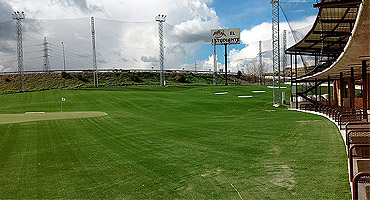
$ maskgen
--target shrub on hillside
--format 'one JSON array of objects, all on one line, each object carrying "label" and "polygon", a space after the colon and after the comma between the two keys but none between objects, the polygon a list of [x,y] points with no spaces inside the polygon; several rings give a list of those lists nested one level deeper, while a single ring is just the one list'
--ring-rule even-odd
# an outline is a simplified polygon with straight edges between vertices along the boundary
[{"label": "shrub on hillside", "polygon": [[243,73],[239,70],[237,73],[237,76],[236,76],[239,80],[241,78],[242,74]]},{"label": "shrub on hillside", "polygon": [[130,81],[137,82],[142,82],[141,78],[139,77],[137,73],[128,73],[128,78]]},{"label": "shrub on hillside", "polygon": [[183,74],[177,74],[175,77],[175,81],[181,83],[189,83],[189,81],[187,80],[185,75]]},{"label": "shrub on hillside", "polygon": [[61,77],[65,79],[70,79],[71,77],[69,73],[63,71],[61,74]]},{"label": "shrub on hillside", "polygon": [[75,75],[77,79],[83,82],[88,82],[90,81],[86,78],[80,73],[76,73]]}]

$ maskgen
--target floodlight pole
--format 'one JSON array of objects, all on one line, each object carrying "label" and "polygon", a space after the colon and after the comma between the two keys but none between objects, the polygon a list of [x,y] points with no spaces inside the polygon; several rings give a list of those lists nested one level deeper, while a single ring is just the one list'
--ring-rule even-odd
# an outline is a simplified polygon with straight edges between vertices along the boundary
[{"label": "floodlight pole", "polygon": [[161,86],[165,86],[165,82],[164,67],[164,47],[163,30],[163,23],[164,23],[166,19],[166,15],[160,15],[159,13],[159,15],[155,17],[155,19],[158,23],[159,35],[159,43],[160,47],[159,51],[160,69],[160,84]]},{"label": "floodlight pole", "polygon": [[96,53],[95,32],[94,17],[91,17],[91,25],[92,41],[93,58],[93,62],[94,78],[94,87],[98,87],[98,77],[97,68]]},{"label": "floodlight pole", "polygon": [[22,35],[22,25],[21,20],[24,19],[25,19],[25,14],[22,10],[22,12],[17,11],[12,14],[12,20],[13,18],[16,22],[16,27],[17,45],[17,55],[18,67],[19,85],[20,92],[23,92],[25,88],[24,85],[23,73],[24,67],[23,58],[23,54]]},{"label": "floodlight pole", "polygon": [[278,76],[278,86],[279,88],[278,93],[279,91],[278,98],[278,103],[280,106],[281,102],[280,79],[280,57],[279,28],[279,0],[271,0],[272,8],[272,37],[273,57],[273,104],[276,104],[276,96],[275,83],[275,79],[276,73]]}]

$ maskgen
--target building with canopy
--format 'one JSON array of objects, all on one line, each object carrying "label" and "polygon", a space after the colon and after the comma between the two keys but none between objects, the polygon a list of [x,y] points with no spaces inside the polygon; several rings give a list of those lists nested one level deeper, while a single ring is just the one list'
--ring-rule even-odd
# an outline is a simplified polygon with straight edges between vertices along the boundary
[{"label": "building with canopy", "polygon": [[[340,128],[346,126],[346,142],[350,166],[350,180],[352,181],[353,199],[370,199],[370,124],[368,121],[368,117],[370,105],[370,73],[369,69],[370,61],[370,0],[323,0],[313,5],[314,7],[318,8],[318,14],[314,23],[310,31],[298,42],[286,50],[285,53],[290,55],[292,65],[290,69],[291,71],[292,88],[291,93],[291,108],[309,110],[316,112],[321,112],[334,121],[337,122]],[[310,56],[314,57],[315,63],[309,71],[299,74],[298,63],[298,56]],[[360,170],[359,162],[353,162],[354,156],[360,154],[366,166]],[[355,127],[355,123],[362,132],[351,130],[350,126]]]}]

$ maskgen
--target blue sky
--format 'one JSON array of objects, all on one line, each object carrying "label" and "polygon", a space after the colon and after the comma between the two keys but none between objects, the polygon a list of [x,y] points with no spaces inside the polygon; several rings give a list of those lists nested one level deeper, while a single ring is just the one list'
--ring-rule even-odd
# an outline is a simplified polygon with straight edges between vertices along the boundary
[{"label": "blue sky", "polygon": [[[271,23],[272,19],[271,12],[272,14],[270,0],[257,1],[253,0],[239,0],[229,1],[215,0],[208,5],[213,8],[214,8],[219,18],[222,27],[231,28],[241,28],[241,31],[249,30],[263,23]],[[302,20],[306,17],[317,15],[317,9],[313,8],[313,4],[316,0],[297,1],[281,1],[280,6],[281,6],[280,13],[280,22],[286,24],[287,20],[290,22],[296,22]],[[196,59],[202,59],[207,52],[211,51],[211,46],[203,46],[199,55]],[[219,62],[224,63],[223,57],[224,47],[217,47]],[[242,44],[238,45],[233,45],[229,46],[229,50],[232,49],[241,50],[246,47],[246,44]],[[271,39],[270,34],[266,37],[261,39],[263,41]],[[290,27],[295,28],[299,24],[290,24]]]},{"label": "blue sky", "polygon": [[218,0],[214,0],[210,7],[214,7],[219,17],[222,24],[228,27],[240,27],[244,29],[249,29],[261,23],[266,21],[270,21],[271,17],[271,5],[269,1],[261,0],[263,1],[255,0],[234,0],[230,1]]}]

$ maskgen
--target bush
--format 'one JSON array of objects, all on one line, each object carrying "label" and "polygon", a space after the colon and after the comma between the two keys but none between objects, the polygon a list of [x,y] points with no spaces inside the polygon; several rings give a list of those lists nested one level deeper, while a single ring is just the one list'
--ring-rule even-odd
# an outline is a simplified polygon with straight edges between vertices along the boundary
[{"label": "bush", "polygon": [[61,77],[65,79],[70,79],[71,77],[69,73],[63,71],[61,74]]},{"label": "bush", "polygon": [[83,77],[84,76],[80,73],[77,73],[76,75],[77,79],[78,79],[83,82],[89,82],[87,78]]},{"label": "bush", "polygon": [[175,77],[175,81],[181,83],[189,83],[189,82],[186,78],[184,74],[177,74]]},{"label": "bush", "polygon": [[128,78],[130,81],[137,82],[142,82],[141,78],[139,77],[137,73],[128,73]]},{"label": "bush", "polygon": [[237,76],[236,76],[239,80],[241,78],[242,74],[243,73],[239,70],[237,73]]}]

